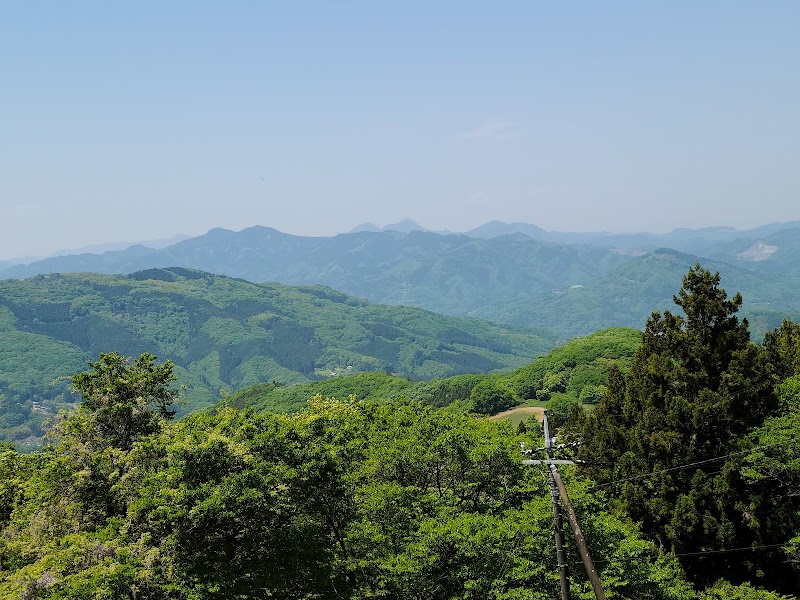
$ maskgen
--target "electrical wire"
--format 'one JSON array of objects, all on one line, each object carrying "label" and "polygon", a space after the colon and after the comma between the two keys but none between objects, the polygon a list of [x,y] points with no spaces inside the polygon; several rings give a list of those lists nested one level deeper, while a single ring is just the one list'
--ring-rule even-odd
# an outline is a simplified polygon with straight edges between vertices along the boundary
[{"label": "electrical wire", "polygon": [[[678,558],[688,558],[736,552],[765,550],[783,547],[788,541],[787,542],[776,544],[743,547],[739,548],[713,550],[678,553],[672,555]],[[596,564],[600,564],[614,562],[641,561],[643,556],[629,556],[627,557],[618,557],[596,560],[592,561]],[[570,563],[570,566],[581,566],[583,563]]]},{"label": "electrical wire", "polygon": [[[773,385],[770,383],[763,383],[759,384],[753,384],[735,392],[727,393],[728,398],[735,398],[744,393],[758,389],[767,389]],[[604,418],[609,418],[627,419],[631,418],[630,415],[625,415],[617,413],[606,413],[601,415]],[[589,414],[589,416],[596,415],[596,409]],[[725,393],[718,390],[717,389],[714,393],[721,394]]]},{"label": "electrical wire", "polygon": [[754,451],[778,446],[800,441],[796,438],[790,438],[790,439],[766,445],[758,446],[744,450],[712,458],[681,465],[677,465],[669,468],[641,474],[636,476],[596,484],[586,489],[588,491],[622,483],[641,480],[657,476],[663,474],[673,472],[720,461],[731,457],[750,453]]}]

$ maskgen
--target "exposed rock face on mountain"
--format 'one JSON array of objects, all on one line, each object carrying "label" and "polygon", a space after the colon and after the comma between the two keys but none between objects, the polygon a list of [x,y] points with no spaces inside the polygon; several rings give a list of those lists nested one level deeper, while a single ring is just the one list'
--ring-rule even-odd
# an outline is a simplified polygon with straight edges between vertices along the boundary
[{"label": "exposed rock face on mountain", "polygon": [[736,254],[741,259],[747,261],[759,262],[767,259],[775,253],[779,249],[778,246],[768,244],[762,240],[759,240],[746,250]]}]

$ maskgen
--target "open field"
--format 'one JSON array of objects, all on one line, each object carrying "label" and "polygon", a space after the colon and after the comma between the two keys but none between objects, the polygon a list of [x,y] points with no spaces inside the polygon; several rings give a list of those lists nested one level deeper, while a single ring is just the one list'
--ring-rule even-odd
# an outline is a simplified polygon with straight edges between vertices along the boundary
[{"label": "open field", "polygon": [[524,406],[522,407],[516,407],[510,410],[499,413],[488,418],[492,421],[509,420],[515,428],[519,423],[528,419],[531,415],[535,415],[538,421],[543,422],[543,417],[545,408],[540,406]]}]

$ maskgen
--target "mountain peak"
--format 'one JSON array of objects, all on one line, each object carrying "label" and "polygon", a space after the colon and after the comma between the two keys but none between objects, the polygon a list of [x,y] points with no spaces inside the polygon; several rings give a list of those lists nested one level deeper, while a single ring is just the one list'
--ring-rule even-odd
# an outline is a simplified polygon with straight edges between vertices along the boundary
[{"label": "mountain peak", "polygon": [[347,233],[372,232],[380,232],[381,228],[371,222],[364,222],[348,231]]},{"label": "mountain peak", "polygon": [[508,223],[496,220],[494,220],[465,233],[469,236],[488,239],[506,235],[521,234],[534,239],[541,239],[545,236],[546,232],[538,226],[531,224],[518,222]]},{"label": "mountain peak", "polygon": [[381,229],[384,231],[397,231],[405,233],[413,231],[429,231],[422,227],[410,218],[406,218],[398,222],[387,225]]}]

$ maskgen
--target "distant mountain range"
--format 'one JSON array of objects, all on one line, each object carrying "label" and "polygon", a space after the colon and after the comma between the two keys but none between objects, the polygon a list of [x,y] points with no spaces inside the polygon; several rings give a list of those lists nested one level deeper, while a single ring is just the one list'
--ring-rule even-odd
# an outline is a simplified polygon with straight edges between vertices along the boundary
[{"label": "distant mountain range", "polygon": [[58,256],[26,265],[0,266],[0,278],[23,278],[46,273],[90,272],[124,274],[150,268],[185,267],[259,282],[274,281],[290,285],[321,284],[382,304],[409,305],[457,316],[477,316],[501,322],[548,328],[563,340],[609,326],[641,327],[652,308],[670,308],[672,295],[680,286],[680,278],[695,261],[723,274],[723,287],[744,293],[746,309],[760,332],[785,316],[797,315],[800,310],[796,292],[800,278],[800,221],[776,223],[749,230],[728,228],[678,229],[666,234],[636,233],[551,233],[531,224],[494,221],[463,234],[429,231],[408,219],[381,228],[366,222],[351,232],[329,237],[306,237],[286,234],[268,227],[256,226],[237,232],[220,229],[158,249],[138,245],[115,251]]},{"label": "distant mountain range", "polygon": [[586,244],[595,246],[634,249],[643,253],[662,247],[666,247],[694,254],[707,254],[708,251],[732,242],[747,242],[754,243],[760,239],[773,235],[779,232],[794,231],[800,238],[800,221],[770,224],[747,230],[740,230],[730,227],[711,227],[695,229],[679,228],[664,234],[642,233],[568,232],[546,231],[534,225],[523,223],[506,223],[499,221],[493,221],[465,233],[474,237],[491,238],[520,233],[537,240],[550,243]]},{"label": "distant mountain range", "polygon": [[42,261],[57,256],[87,254],[100,254],[111,251],[123,250],[132,246],[139,245],[154,249],[160,249],[190,238],[191,236],[180,234],[170,238],[162,239],[150,240],[142,242],[117,242],[89,245],[76,249],[64,250],[54,253],[50,256],[24,257],[11,258],[0,261],[0,275],[2,270],[17,265],[27,265],[32,263]]},{"label": "distant mountain range", "polygon": [[258,226],[236,232],[218,229],[160,250],[136,246],[121,251],[56,257],[27,265],[18,265],[4,271],[0,276],[20,278],[47,273],[89,272],[125,274],[149,268],[184,267],[241,278],[256,282],[275,281],[287,284],[323,284],[379,303],[413,305],[453,315],[466,315],[483,306],[564,286],[584,283],[630,258],[607,248],[562,244],[547,244],[525,237],[521,239],[505,236],[488,240],[462,235],[448,235],[413,230],[407,233],[391,231],[342,234],[332,237],[301,237]]}]

